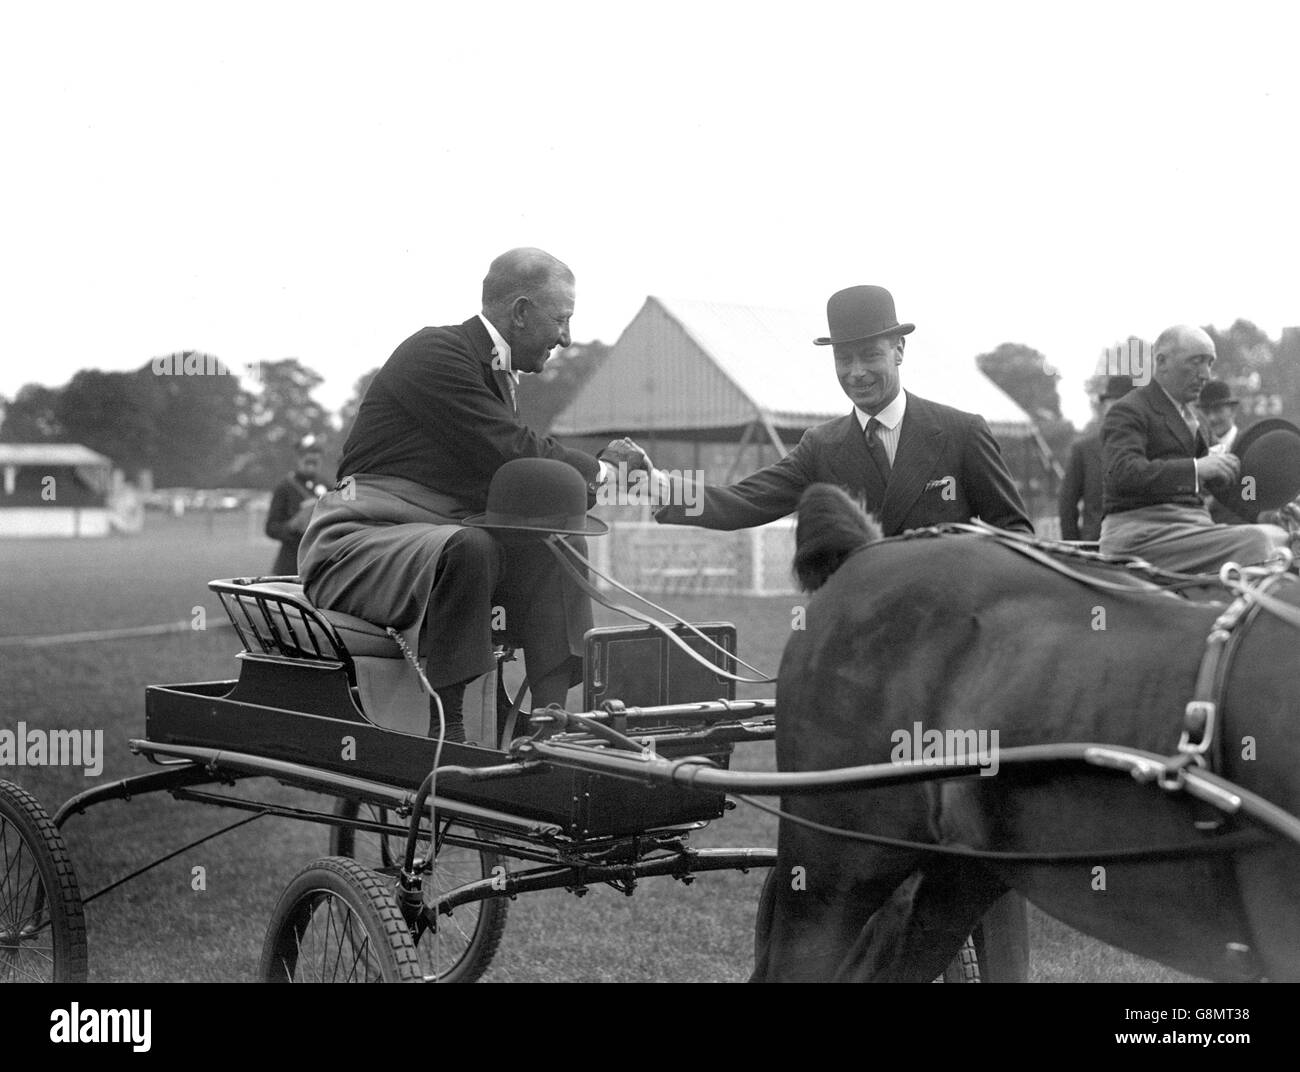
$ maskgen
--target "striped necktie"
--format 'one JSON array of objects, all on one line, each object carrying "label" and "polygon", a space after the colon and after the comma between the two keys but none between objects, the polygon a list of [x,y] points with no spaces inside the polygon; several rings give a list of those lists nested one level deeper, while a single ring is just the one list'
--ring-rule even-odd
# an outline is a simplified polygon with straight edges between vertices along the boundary
[{"label": "striped necktie", "polygon": [[517,401],[514,382],[512,376],[507,371],[494,369],[493,373],[503,398],[509,402],[513,413],[517,418],[518,414]]},{"label": "striped necktie", "polygon": [[868,422],[866,428],[866,440],[868,450],[883,480],[887,483],[892,472],[887,449],[880,437],[880,431],[885,426],[873,416]]}]

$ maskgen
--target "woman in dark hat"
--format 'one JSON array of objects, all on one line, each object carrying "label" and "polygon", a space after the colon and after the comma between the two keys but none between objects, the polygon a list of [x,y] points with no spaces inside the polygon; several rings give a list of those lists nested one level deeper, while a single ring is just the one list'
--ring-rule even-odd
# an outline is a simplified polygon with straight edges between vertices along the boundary
[{"label": "woman in dark hat", "polygon": [[322,448],[317,437],[307,435],[298,442],[295,469],[274,490],[265,525],[266,536],[281,542],[271,572],[275,576],[289,576],[298,574],[297,556],[298,548],[317,500],[326,490],[317,480],[322,460]]}]

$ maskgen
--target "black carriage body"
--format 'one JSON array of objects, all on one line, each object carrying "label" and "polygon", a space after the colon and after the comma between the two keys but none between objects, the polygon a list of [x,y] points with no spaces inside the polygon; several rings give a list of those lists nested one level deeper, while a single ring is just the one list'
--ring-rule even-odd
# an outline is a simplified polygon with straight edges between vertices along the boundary
[{"label": "black carriage body", "polygon": [[[149,744],[225,750],[287,762],[415,791],[435,764],[437,741],[377,726],[362,712],[346,653],[297,653],[291,658],[277,652],[244,651],[238,680],[147,687],[146,692],[146,734]],[[440,797],[558,826],[567,836],[578,840],[637,834],[659,828],[715,819],[724,814],[725,794],[548,766],[517,777],[471,782],[461,779],[438,784]],[[589,694],[594,681],[600,697],[652,706],[667,700],[734,699],[734,683],[703,671],[651,630],[637,627],[591,630],[586,647]],[[732,748],[730,741],[704,741],[668,725],[635,730],[653,738],[655,753],[668,759],[700,755],[726,769]],[[480,768],[509,762],[507,754],[487,747],[443,743],[440,765]],[[702,628],[731,653],[735,650],[735,627],[720,622]]]}]

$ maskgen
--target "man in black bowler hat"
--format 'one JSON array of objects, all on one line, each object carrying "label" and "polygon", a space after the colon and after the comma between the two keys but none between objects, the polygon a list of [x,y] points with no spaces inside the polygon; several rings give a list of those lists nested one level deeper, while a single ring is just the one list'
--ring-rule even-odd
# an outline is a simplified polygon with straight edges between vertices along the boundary
[{"label": "man in black bowler hat", "polygon": [[[739,529],[767,523],[793,513],[805,488],[816,482],[831,482],[862,498],[878,516],[885,536],[947,522],[966,522],[976,517],[1001,528],[1031,533],[1032,526],[985,419],[911,395],[901,388],[899,370],[904,358],[905,338],[916,326],[898,321],[891,292],[880,286],[854,286],[833,294],[826,305],[830,335],[813,339],[815,345],[832,347],[836,376],[853,405],[852,412],[807,430],[794,450],[780,461],[729,487],[704,487],[701,499],[682,494],[657,473],[653,475],[665,505],[654,515],[660,523],[696,525],[716,529]],[[1010,892],[995,902],[983,919],[977,941],[984,954],[982,970],[989,981],[1025,981],[1028,974],[1028,929],[1025,902]],[[699,512],[688,512],[683,503],[701,504]]]},{"label": "man in black bowler hat", "polygon": [[[494,631],[523,650],[532,707],[564,702],[569,688],[582,680],[583,637],[593,623],[589,599],[565,576],[540,540],[504,541],[486,529],[466,526],[466,519],[487,509],[491,479],[507,461],[525,458],[554,459],[578,471],[594,503],[596,488],[607,478],[643,465],[643,454],[628,440],[614,441],[595,457],[528,429],[519,419],[514,389],[519,373],[540,373],[554,348],[569,346],[575,277],[567,266],[543,250],[520,247],[494,259],[483,282],[481,312],[459,325],[423,328],[399,345],[370,383],[343,449],[336,488],[321,499],[299,549],[298,568],[307,596],[315,605],[401,630],[409,647],[427,658],[427,678],[442,702],[449,740],[463,740],[462,707],[466,684],[492,669]],[[581,536],[570,538],[585,552]]]},{"label": "man in black bowler hat", "polygon": [[656,521],[731,530],[765,524],[794,512],[804,490],[815,482],[833,482],[859,497],[879,519],[885,536],[951,521],[965,522],[977,517],[1000,528],[1032,533],[1023,503],[984,418],[920,398],[903,390],[900,380],[906,337],[916,325],[897,321],[893,297],[883,286],[854,286],[838,292],[827,301],[830,335],[813,339],[815,345],[832,347],[836,376],[853,405],[852,412],[809,429],[794,450],[774,464],[729,487],[703,487],[701,499],[672,494],[661,485],[662,502],[701,504],[695,513],[678,504],[657,510]]},{"label": "man in black bowler hat", "polygon": [[[1210,453],[1236,454],[1236,443],[1240,431],[1235,421],[1240,400],[1233,397],[1231,388],[1225,381],[1211,380],[1201,389],[1196,406],[1202,421],[1202,428],[1208,442]],[[1240,524],[1244,519],[1220,502],[1213,494],[1207,493],[1204,497],[1212,519],[1216,524]]]},{"label": "man in black bowler hat", "polygon": [[1211,380],[1202,387],[1198,397],[1197,407],[1204,421],[1204,428],[1211,451],[1222,453],[1233,452],[1239,430],[1235,422],[1239,401],[1232,394],[1231,388],[1225,381]]}]

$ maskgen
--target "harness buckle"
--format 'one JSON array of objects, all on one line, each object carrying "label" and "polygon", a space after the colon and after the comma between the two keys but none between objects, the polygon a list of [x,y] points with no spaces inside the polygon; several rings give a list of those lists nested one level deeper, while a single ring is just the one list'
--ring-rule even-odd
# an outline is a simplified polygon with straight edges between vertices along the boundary
[{"label": "harness buckle", "polygon": [[1214,701],[1200,700],[1192,700],[1186,705],[1183,730],[1178,743],[1177,749],[1179,753],[1194,757],[1203,765],[1204,756],[1213,741],[1217,711],[1217,705]]},{"label": "harness buckle", "polygon": [[1181,791],[1185,788],[1186,778],[1186,771],[1188,767],[1204,767],[1204,761],[1202,756],[1186,753],[1172,759],[1157,775],[1157,783],[1161,789],[1171,792]]}]

